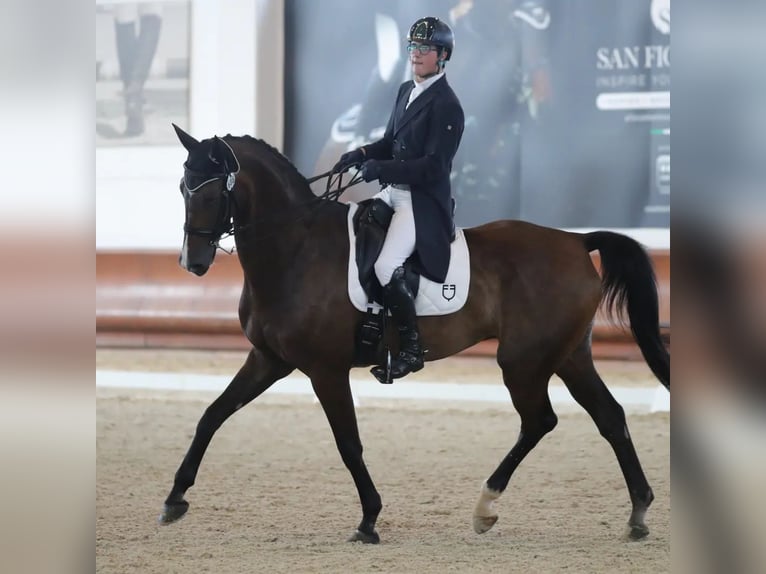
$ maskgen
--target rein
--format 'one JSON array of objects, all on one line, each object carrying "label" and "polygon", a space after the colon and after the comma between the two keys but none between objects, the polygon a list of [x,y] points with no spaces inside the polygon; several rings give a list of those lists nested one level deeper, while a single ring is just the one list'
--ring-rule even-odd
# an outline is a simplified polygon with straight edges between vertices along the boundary
[{"label": "rein", "polygon": [[[343,186],[343,174],[336,174],[331,170],[306,180],[310,184],[323,178],[327,178],[327,182],[325,192],[299,205],[304,206],[314,205],[318,209],[326,205],[330,202],[337,202],[342,194],[348,189],[364,181],[359,172],[355,172],[347,184]],[[239,226],[232,225],[230,230],[226,236],[232,235],[236,232],[256,225],[261,221],[267,219],[271,220],[273,217],[261,217],[247,224]],[[303,219],[314,211],[309,211],[304,214],[283,222],[283,224],[289,224],[294,223]],[[253,240],[259,240],[276,235],[279,231],[255,236]],[[225,250],[216,243],[217,247],[230,254],[232,253]]]},{"label": "rein", "polygon": [[[358,169],[351,178],[348,184],[342,185],[343,177],[343,173],[336,174],[331,170],[313,177],[306,181],[310,184],[326,177],[327,179],[326,190],[322,195],[318,196],[312,201],[319,200],[324,200],[337,201],[342,194],[348,189],[362,182],[363,180]],[[332,190],[332,186],[337,184],[337,189]],[[332,175],[336,175],[335,179]]]},{"label": "rein", "polygon": [[[236,205],[233,194],[235,173],[209,179],[205,184],[216,179],[226,180],[222,192],[222,202],[220,206],[216,226],[212,229],[195,229],[185,223],[184,230],[187,234],[196,235],[210,238],[210,244],[228,254],[233,254],[234,248],[230,250],[220,246],[220,240],[229,237],[240,231],[256,225],[267,218],[259,218],[244,225],[233,225],[233,209]],[[336,174],[331,170],[306,180],[309,184],[327,177],[325,192],[301,204],[302,207],[314,204],[319,208],[326,205],[328,201],[337,201],[344,192],[351,187],[364,182],[358,170],[351,178],[347,184],[343,185],[343,174]],[[297,222],[313,212],[311,211],[283,223],[287,224]],[[279,232],[274,232],[253,238],[257,240],[274,235]],[[269,215],[268,220],[274,219]]]}]

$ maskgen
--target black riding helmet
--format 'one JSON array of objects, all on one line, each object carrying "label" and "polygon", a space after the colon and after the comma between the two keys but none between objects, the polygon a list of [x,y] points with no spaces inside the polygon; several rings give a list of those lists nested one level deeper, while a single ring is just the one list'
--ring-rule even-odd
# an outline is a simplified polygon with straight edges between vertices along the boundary
[{"label": "black riding helmet", "polygon": [[454,37],[453,32],[449,25],[435,17],[425,17],[417,20],[411,27],[407,37],[408,42],[416,42],[433,45],[443,49],[446,53],[445,61],[449,60],[452,54],[454,47]]}]

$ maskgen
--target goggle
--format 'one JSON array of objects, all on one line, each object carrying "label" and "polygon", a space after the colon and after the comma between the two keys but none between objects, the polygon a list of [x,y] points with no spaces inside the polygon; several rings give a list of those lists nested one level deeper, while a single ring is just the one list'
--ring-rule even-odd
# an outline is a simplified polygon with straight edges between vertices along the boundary
[{"label": "goggle", "polygon": [[438,50],[438,47],[427,44],[420,44],[411,42],[406,45],[407,52],[411,54],[416,51],[422,55],[426,55],[433,50]]}]

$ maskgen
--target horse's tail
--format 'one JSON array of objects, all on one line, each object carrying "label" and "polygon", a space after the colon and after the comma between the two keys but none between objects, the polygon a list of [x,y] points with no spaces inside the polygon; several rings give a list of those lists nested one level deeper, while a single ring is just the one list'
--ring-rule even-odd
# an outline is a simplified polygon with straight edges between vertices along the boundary
[{"label": "horse's tail", "polygon": [[646,252],[638,242],[627,236],[605,231],[598,231],[583,235],[585,246],[589,251],[599,250],[601,258],[603,298],[607,311],[620,319],[624,319],[624,310],[627,309],[631,331],[647,363],[654,374],[666,388],[670,389],[670,356],[660,336],[658,294],[655,274],[650,260]]}]

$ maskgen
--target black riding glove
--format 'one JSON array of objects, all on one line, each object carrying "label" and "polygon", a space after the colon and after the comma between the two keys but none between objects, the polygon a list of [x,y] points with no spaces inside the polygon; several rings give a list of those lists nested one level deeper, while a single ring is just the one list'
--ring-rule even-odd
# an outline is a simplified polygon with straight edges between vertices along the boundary
[{"label": "black riding glove", "polygon": [[371,159],[373,160],[368,160],[362,165],[361,170],[361,175],[365,182],[369,182],[374,180],[378,180],[380,176],[380,164],[377,160]]},{"label": "black riding glove", "polygon": [[343,173],[353,166],[361,164],[365,158],[364,152],[360,149],[356,149],[343,154],[333,168],[333,173]]}]

